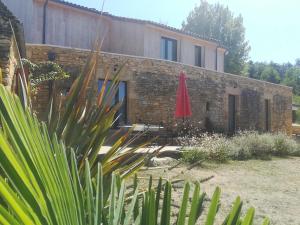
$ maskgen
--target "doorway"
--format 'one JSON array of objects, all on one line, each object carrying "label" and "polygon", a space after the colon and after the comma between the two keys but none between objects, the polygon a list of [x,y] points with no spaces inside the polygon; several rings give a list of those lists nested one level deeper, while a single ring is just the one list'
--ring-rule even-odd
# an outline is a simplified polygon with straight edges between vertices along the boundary
[{"label": "doorway", "polygon": [[270,131],[270,100],[266,99],[265,100],[265,131],[268,132]]},{"label": "doorway", "polygon": [[228,100],[228,133],[230,134],[234,134],[236,130],[236,96],[234,95],[229,95]]}]

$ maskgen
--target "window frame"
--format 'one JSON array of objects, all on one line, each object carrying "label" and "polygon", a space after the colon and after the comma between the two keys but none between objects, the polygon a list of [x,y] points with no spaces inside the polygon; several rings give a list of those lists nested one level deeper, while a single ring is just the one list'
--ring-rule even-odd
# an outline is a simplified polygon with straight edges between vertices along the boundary
[{"label": "window frame", "polygon": [[[178,60],[178,41],[175,39],[170,38],[168,37],[162,36],[161,39],[161,44],[160,48],[161,54],[161,59],[173,61],[177,62]],[[170,50],[172,51],[170,59],[169,57],[169,50],[168,45],[170,43],[172,43],[171,49]]]},{"label": "window frame", "polygon": [[[120,122],[126,124],[127,124],[128,118],[128,107],[127,109],[128,101],[128,82],[126,81],[120,81],[120,83],[117,91],[115,94],[113,101],[113,105],[115,105],[119,103],[119,102],[123,100],[122,105],[116,115],[118,117],[119,117],[114,126],[115,127],[120,125]],[[98,94],[101,90],[105,79],[100,78],[99,80],[98,78]],[[124,84],[124,96],[121,100],[120,97],[120,90],[121,84]],[[112,81],[113,80],[108,80],[105,92],[106,94],[107,89]],[[124,109],[123,113],[125,114],[120,116],[120,111],[122,111],[122,107]],[[123,119],[120,121],[121,117]]]},{"label": "window frame", "polygon": [[[195,45],[195,57],[194,55],[195,59],[195,66],[200,67],[204,67],[203,58],[204,58],[203,49],[204,49],[203,46],[199,45]],[[199,60],[198,61],[197,63],[197,55],[199,59],[199,52],[199,51],[196,50],[199,49],[200,49],[200,65],[199,64]]]}]

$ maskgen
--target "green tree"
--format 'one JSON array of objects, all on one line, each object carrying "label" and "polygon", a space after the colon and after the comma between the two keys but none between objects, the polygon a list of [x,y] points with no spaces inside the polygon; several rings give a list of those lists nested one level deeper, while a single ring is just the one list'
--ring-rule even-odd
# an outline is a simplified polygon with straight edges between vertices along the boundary
[{"label": "green tree", "polygon": [[245,63],[248,58],[248,55],[250,48],[248,41],[245,40],[245,28],[243,24],[243,19],[241,15],[236,16],[226,7],[220,4],[210,4],[205,0],[201,0],[200,5],[195,7],[190,13],[185,21],[183,22],[182,27],[183,30],[190,31],[204,36],[213,38],[219,40],[221,44],[225,46],[228,50],[228,54],[225,58],[225,71],[229,73],[237,74],[241,74],[243,70]]},{"label": "green tree", "polygon": [[284,84],[293,88],[293,93],[296,95],[300,95],[300,68],[298,67],[294,67],[289,69],[288,69],[285,74],[285,79],[284,77],[283,84]]},{"label": "green tree", "polygon": [[261,74],[261,80],[264,80],[272,83],[279,84],[280,82],[280,75],[278,71],[271,66],[266,66],[268,67],[265,67]]}]

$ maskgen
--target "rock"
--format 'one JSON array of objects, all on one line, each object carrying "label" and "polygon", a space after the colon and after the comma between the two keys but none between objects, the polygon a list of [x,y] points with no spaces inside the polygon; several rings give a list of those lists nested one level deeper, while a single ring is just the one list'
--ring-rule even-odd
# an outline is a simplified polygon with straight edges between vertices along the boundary
[{"label": "rock", "polygon": [[178,161],[178,160],[168,157],[159,158],[155,157],[153,158],[149,161],[149,162],[147,166],[152,167],[171,166],[174,165],[179,162]]}]

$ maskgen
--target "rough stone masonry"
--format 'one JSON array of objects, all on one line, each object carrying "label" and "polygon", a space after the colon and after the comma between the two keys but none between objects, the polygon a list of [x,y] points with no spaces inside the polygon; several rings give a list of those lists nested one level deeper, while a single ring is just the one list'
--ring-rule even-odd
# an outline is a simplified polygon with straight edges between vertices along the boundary
[{"label": "rough stone masonry", "polygon": [[[25,45],[23,29],[20,23],[0,0],[0,67],[2,71],[3,81],[4,85],[11,86],[14,73],[15,69],[17,65],[17,59],[18,55],[17,44],[21,53],[20,54],[23,58],[25,55]],[[16,43],[14,40],[13,34],[13,29],[15,31]]]},{"label": "rough stone masonry", "polygon": [[[230,129],[230,119],[232,113],[234,113],[234,128],[237,130],[254,130],[275,132],[280,131],[290,134],[292,122],[292,89],[288,87],[251,79],[245,77],[208,70],[201,68],[163,60],[129,56],[107,53],[102,53],[98,73],[95,77],[90,88],[96,95],[97,91],[98,80],[103,78],[103,65],[107,65],[114,69],[126,62],[126,67],[125,72],[121,75],[121,80],[127,82],[127,119],[129,124],[139,123],[152,124],[161,124],[172,129],[176,129],[177,124],[181,121],[174,118],[174,114],[176,95],[176,91],[178,84],[178,79],[180,71],[185,71],[187,75],[187,85],[190,96],[193,116],[190,119],[191,124],[196,127],[204,130],[222,132],[228,132]],[[27,55],[33,62],[46,61],[49,53],[55,53],[55,61],[63,66],[67,71],[71,71],[76,74],[80,72],[87,59],[89,51],[84,50],[41,45],[27,45]],[[38,112],[45,110],[48,100],[46,95],[42,95],[46,98],[39,101]],[[234,96],[234,112],[230,112],[229,96]]]}]

